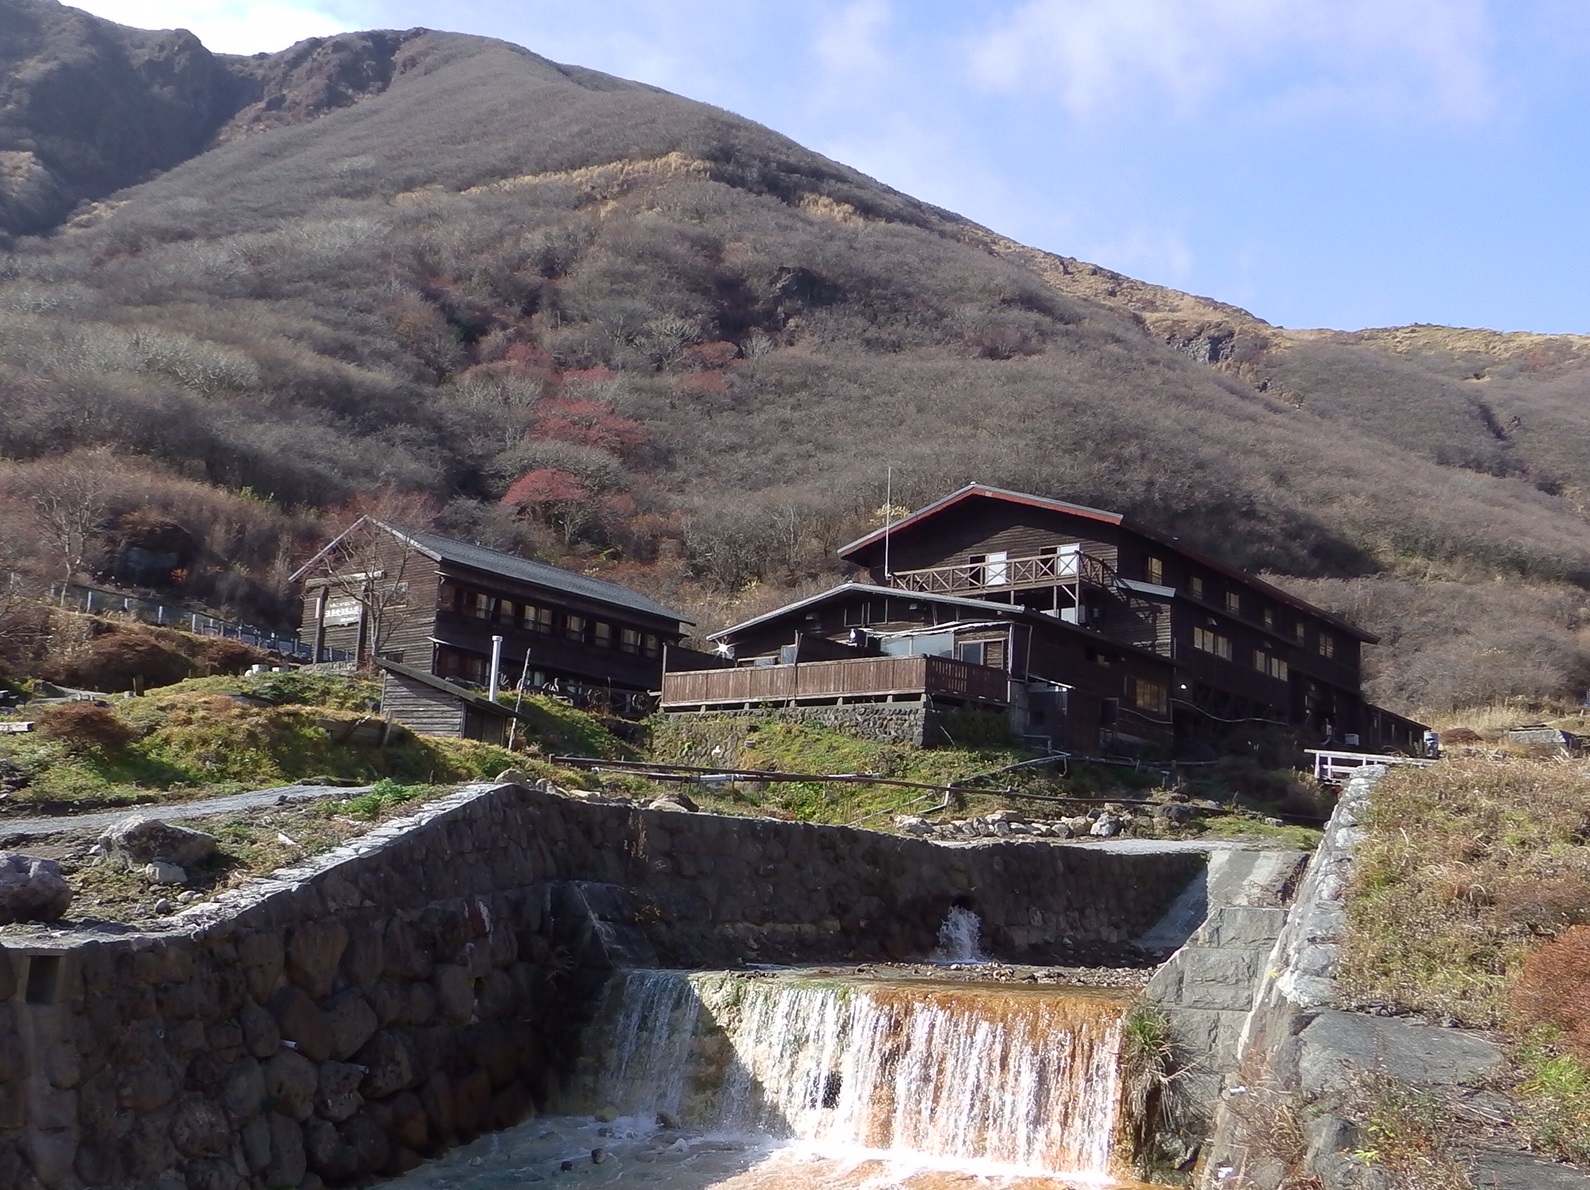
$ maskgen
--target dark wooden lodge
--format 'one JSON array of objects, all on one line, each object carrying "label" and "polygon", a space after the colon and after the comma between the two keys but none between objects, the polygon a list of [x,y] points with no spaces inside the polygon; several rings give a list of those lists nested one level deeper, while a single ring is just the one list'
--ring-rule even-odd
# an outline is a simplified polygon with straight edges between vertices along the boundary
[{"label": "dark wooden lodge", "polygon": [[[1258,726],[1293,728],[1304,742],[1414,753],[1422,746],[1423,725],[1365,703],[1361,693],[1361,649],[1376,637],[1335,616],[1118,513],[979,485],[970,485],[840,549],[840,556],[865,571],[868,578],[726,630],[715,637],[743,665],[796,664],[835,644],[863,652],[893,651],[930,628],[938,654],[996,670],[1008,683],[1007,705],[1017,731],[1081,753],[1134,741],[1192,745]],[[681,675],[667,675],[664,709],[705,706]],[[839,697],[866,698],[863,681]]]},{"label": "dark wooden lodge", "polygon": [[509,716],[479,694],[490,685],[495,637],[501,637],[498,683],[505,690],[524,680],[528,692],[550,692],[624,712],[642,710],[661,682],[663,649],[680,641],[685,621],[676,613],[621,585],[430,533],[411,532],[364,517],[292,576],[304,586],[302,634],[313,639],[316,658],[335,648],[384,670],[383,709],[404,725],[425,733],[495,739]]},{"label": "dark wooden lodge", "polygon": [[1171,724],[1168,705],[1171,665],[1150,650],[1106,640],[1055,617],[1008,603],[900,590],[875,584],[848,583],[715,634],[712,638],[737,664],[730,668],[681,673],[673,658],[664,679],[664,709],[675,711],[833,703],[925,701],[937,709],[984,709],[1009,714],[1012,728],[1038,746],[1093,752],[1102,741],[1116,747],[1169,743]]}]

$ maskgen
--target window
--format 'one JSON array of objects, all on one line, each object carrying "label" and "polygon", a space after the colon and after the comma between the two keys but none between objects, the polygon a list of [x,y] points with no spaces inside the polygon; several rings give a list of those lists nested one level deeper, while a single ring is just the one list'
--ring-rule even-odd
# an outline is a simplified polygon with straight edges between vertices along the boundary
[{"label": "window", "polygon": [[1233,614],[1240,614],[1242,609],[1241,606],[1241,597],[1239,592],[1232,590],[1228,590],[1225,594],[1224,601],[1227,611]]},{"label": "window", "polygon": [[589,621],[584,617],[570,612],[565,618],[564,627],[565,638],[571,641],[584,642]]},{"label": "window", "polygon": [[1168,710],[1168,693],[1166,685],[1135,677],[1132,681],[1133,704],[1137,709],[1160,715],[1166,714]]},{"label": "window", "polygon": [[1265,607],[1262,613],[1262,620],[1266,629],[1274,630],[1275,625],[1275,613],[1273,608]]},{"label": "window", "polygon": [[1319,635],[1317,647],[1320,655],[1326,658],[1333,658],[1335,650],[1334,637],[1329,633],[1322,631]]},{"label": "window", "polygon": [[642,639],[642,652],[645,657],[654,658],[660,656],[661,644],[660,639],[656,634],[646,633]]},{"label": "window", "polygon": [[1204,595],[1204,584],[1202,578],[1198,576],[1192,576],[1189,580],[1189,589],[1193,597],[1202,599]]},{"label": "window", "polygon": [[593,642],[597,647],[608,648],[612,646],[612,626],[605,622],[598,621],[593,624]]},{"label": "window", "polygon": [[545,607],[533,607],[526,606],[524,613],[525,622],[527,627],[533,627],[536,631],[550,634],[555,630],[556,614],[553,609]]},{"label": "window", "polygon": [[480,619],[489,620],[493,617],[495,601],[485,592],[471,591],[466,593],[466,603],[465,610],[467,614]]},{"label": "window", "polygon": [[1255,668],[1260,672],[1277,679],[1286,680],[1289,672],[1287,663],[1283,659],[1266,653],[1262,651],[1255,651]]},{"label": "window", "polygon": [[401,582],[394,585],[390,590],[387,602],[387,607],[394,608],[407,606],[409,602],[409,583]]},{"label": "window", "polygon": [[619,646],[621,651],[637,655],[641,649],[641,634],[638,630],[626,627],[620,629]]},{"label": "window", "polygon": [[1302,619],[1298,619],[1294,624],[1294,635],[1296,642],[1300,645],[1304,644],[1306,639],[1306,625]]},{"label": "window", "polygon": [[516,616],[518,606],[513,600],[502,599],[498,601],[495,618],[498,623],[504,626],[513,627],[518,623]]},{"label": "window", "polygon": [[1164,573],[1164,565],[1162,559],[1152,556],[1147,559],[1146,566],[1146,577],[1148,582],[1158,585],[1163,585]]},{"label": "window", "polygon": [[1230,638],[1207,628],[1195,627],[1193,631],[1193,644],[1196,649],[1213,654],[1227,660],[1232,660],[1232,644]]}]

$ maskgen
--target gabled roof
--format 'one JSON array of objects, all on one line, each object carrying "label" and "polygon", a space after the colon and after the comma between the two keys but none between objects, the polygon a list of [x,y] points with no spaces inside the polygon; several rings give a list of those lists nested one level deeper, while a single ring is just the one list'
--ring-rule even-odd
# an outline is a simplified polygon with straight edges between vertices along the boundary
[{"label": "gabled roof", "polygon": [[388,659],[377,657],[376,664],[379,668],[409,679],[446,694],[483,713],[492,714],[505,718],[527,718],[522,713],[491,700],[483,695],[423,670]]},{"label": "gabled roof", "polygon": [[927,594],[864,583],[848,582],[778,608],[709,635],[706,639],[715,640],[785,616],[809,606],[828,601],[843,594],[852,593],[910,599],[915,601],[936,603],[970,611],[1007,616],[1019,613],[1025,613],[1027,609],[1011,604],[933,594]]},{"label": "gabled roof", "polygon": [[1126,519],[1122,514],[1058,500],[977,484],[969,484],[954,492],[840,548],[837,552],[843,559],[865,547],[882,541],[885,534],[897,533],[972,497],[987,497],[1010,503],[1064,513],[1115,525],[1121,525]]},{"label": "gabled roof", "polygon": [[852,554],[882,542],[886,534],[895,534],[904,529],[913,528],[956,505],[971,499],[982,498],[1074,516],[1120,527],[1163,546],[1200,565],[1263,593],[1281,603],[1320,619],[1366,643],[1377,643],[1379,638],[1349,622],[1242,570],[1183,544],[1177,538],[1118,513],[1050,498],[977,484],[970,484],[840,548],[838,555],[850,561]]},{"label": "gabled roof", "polygon": [[405,541],[420,553],[436,561],[459,566],[550,589],[682,624],[692,622],[640,593],[619,584],[528,559],[512,554],[426,532],[412,532],[370,517],[363,517],[321,550],[292,576],[293,581],[300,580],[341,541],[361,525],[368,523]]},{"label": "gabled roof", "polygon": [[866,583],[848,582],[815,595],[796,601],[710,635],[707,639],[716,640],[783,617],[810,606],[853,594],[871,597],[886,597],[940,605],[967,612],[981,619],[1001,618],[1077,634],[1102,646],[1155,659],[1169,665],[1171,661],[1152,650],[1113,639],[1095,631],[1048,614],[1015,604],[912,591]]}]

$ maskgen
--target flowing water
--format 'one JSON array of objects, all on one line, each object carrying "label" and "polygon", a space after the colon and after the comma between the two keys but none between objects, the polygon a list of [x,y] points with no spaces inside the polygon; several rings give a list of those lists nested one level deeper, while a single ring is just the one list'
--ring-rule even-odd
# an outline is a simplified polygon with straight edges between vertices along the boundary
[{"label": "flowing water", "polygon": [[404,1190],[504,1190],[554,1177],[583,1185],[642,1185],[667,1190],[769,1190],[774,1187],[937,1190],[975,1186],[1017,1189],[1110,1185],[1122,998],[1092,989],[933,980],[838,977],[798,972],[745,974],[633,971],[616,978],[561,1106],[569,1115],[543,1117],[469,1146],[398,1180]]},{"label": "flowing water", "polygon": [[980,939],[981,921],[974,912],[960,905],[951,908],[938,933],[936,949],[930,957],[930,961],[941,963],[987,963],[989,959],[982,953]]}]

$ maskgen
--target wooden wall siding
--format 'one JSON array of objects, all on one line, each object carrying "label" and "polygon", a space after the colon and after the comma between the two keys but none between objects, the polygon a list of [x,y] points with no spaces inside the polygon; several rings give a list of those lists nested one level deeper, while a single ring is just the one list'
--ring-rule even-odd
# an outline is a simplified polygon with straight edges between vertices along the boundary
[{"label": "wooden wall siding", "polygon": [[[1080,543],[1084,551],[1114,567],[1117,559],[1117,530],[1112,526],[1086,518],[986,500],[973,500],[947,510],[921,524],[890,534],[890,569],[896,573],[968,561],[971,555],[1004,551],[1012,557],[1035,556],[1043,547],[1066,542]],[[881,542],[868,550],[865,561],[877,582],[883,579],[883,555]]]},{"label": "wooden wall siding", "polygon": [[382,709],[410,730],[425,734],[449,737],[461,737],[464,726],[464,705],[462,700],[400,675],[387,672],[383,675]]},{"label": "wooden wall siding", "polygon": [[616,641],[608,648],[569,640],[559,632],[549,633],[520,629],[450,611],[434,612],[433,635],[445,645],[490,658],[493,635],[503,635],[503,668],[517,679],[528,649],[531,669],[543,671],[550,676],[560,676],[637,691],[656,690],[662,673],[662,657],[647,657],[622,651]]},{"label": "wooden wall siding", "polygon": [[846,639],[851,628],[862,627],[872,632],[896,632],[960,622],[977,615],[970,609],[958,609],[912,598],[909,594],[885,597],[856,592],[849,598],[794,611],[764,622],[726,639],[733,644],[740,658],[775,655],[781,647],[794,641],[796,634],[839,641]]},{"label": "wooden wall siding", "polygon": [[1007,678],[1002,672],[946,658],[917,656],[868,658],[793,665],[745,666],[730,670],[682,672],[663,675],[663,707],[785,702],[834,698],[933,695],[1004,705],[1009,697]]},{"label": "wooden wall siding", "polygon": [[622,607],[582,597],[576,594],[517,581],[501,576],[444,563],[442,567],[444,579],[448,582],[497,597],[549,607],[622,626],[633,627],[674,640],[682,636],[677,622],[651,615],[637,609]]},{"label": "wooden wall siding", "polygon": [[[371,603],[380,608],[379,625],[367,611],[358,624],[326,626],[324,645],[358,655],[362,647],[366,659],[374,651],[409,664],[428,668],[431,656],[429,639],[440,579],[435,561],[380,530],[369,530],[366,539],[356,548],[353,571],[380,571],[383,577],[375,581],[378,593]],[[305,593],[300,632],[302,639],[314,640],[319,592],[311,588]],[[354,579],[342,584],[334,584],[329,594],[331,600],[355,598],[360,584]],[[396,604],[388,593],[398,582],[408,586],[406,603]],[[326,574],[310,575],[310,582],[326,578]]]}]

